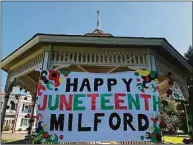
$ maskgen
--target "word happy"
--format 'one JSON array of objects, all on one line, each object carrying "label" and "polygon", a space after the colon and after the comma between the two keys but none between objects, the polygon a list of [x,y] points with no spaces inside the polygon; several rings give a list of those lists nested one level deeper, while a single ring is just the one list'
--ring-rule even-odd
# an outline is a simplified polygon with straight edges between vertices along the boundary
[{"label": "word happy", "polygon": [[[107,87],[108,92],[112,91],[112,87],[116,85],[117,85],[118,81],[116,79],[112,78],[108,78],[107,80],[100,78],[96,78],[95,77],[94,82],[91,86],[91,84],[88,78],[84,78],[81,83],[78,78],[67,78],[66,81],[65,87],[64,91],[67,92],[81,92],[85,91],[85,89],[89,92],[98,92],[101,87],[102,89],[103,85],[106,85]],[[132,81],[132,78],[128,79],[121,79],[125,85],[127,92],[130,92],[130,85]],[[79,89],[78,87],[79,82],[80,83],[81,84]]]}]

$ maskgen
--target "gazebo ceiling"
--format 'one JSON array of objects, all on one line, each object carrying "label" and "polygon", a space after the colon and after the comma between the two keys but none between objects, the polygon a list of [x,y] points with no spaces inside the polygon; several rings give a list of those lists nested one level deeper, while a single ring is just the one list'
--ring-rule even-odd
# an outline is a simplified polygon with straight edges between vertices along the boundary
[{"label": "gazebo ceiling", "polygon": [[37,71],[33,71],[28,74],[27,74],[31,79],[32,77],[34,81],[37,82],[39,81],[40,73]]},{"label": "gazebo ceiling", "polygon": [[78,50],[79,45],[80,46],[87,46],[89,45],[94,47],[98,47],[100,48],[102,46],[106,48],[116,47],[117,49],[120,47],[125,47],[125,49],[127,49],[137,47],[151,48],[156,50],[157,51],[161,52],[164,56],[173,61],[178,62],[180,66],[184,68],[187,72],[192,72],[192,67],[188,64],[184,58],[172,45],[168,43],[166,39],[162,38],[155,38],[133,37],[115,37],[110,36],[104,37],[99,37],[95,36],[89,37],[82,35],[71,35],[49,34],[36,34],[28,41],[8,56],[1,61],[2,69],[7,72],[11,66],[23,60],[23,59],[36,51],[40,50],[43,47],[41,46],[54,45],[66,46],[71,45],[76,45]]}]

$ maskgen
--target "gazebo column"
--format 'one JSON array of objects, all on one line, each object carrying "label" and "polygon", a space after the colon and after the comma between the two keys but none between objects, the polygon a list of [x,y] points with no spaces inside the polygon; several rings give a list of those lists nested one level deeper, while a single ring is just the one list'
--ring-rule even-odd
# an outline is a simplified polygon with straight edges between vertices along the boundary
[{"label": "gazebo column", "polygon": [[26,144],[32,144],[33,140],[32,134],[33,130],[32,129],[34,125],[35,121],[34,114],[35,110],[36,98],[36,89],[35,87],[34,92],[30,92],[32,97],[32,107],[33,105],[32,110],[29,121],[28,133],[25,137],[26,141]]},{"label": "gazebo column", "polygon": [[[36,86],[34,90],[35,91],[30,92],[32,97],[32,105],[33,103],[32,111],[30,116],[30,120],[28,130],[28,134],[25,138],[27,139],[27,143],[32,143],[32,131],[33,131],[32,129],[34,125],[35,120],[34,117],[36,103],[36,99],[37,85],[38,82],[36,82]],[[44,69],[42,70],[50,68],[51,52],[51,45],[48,46],[46,46],[42,49],[44,49],[44,54],[43,61],[41,69]],[[39,77],[40,79],[40,74]]]},{"label": "gazebo column", "polygon": [[5,97],[2,110],[1,115],[1,133],[2,133],[4,121],[6,112],[7,105],[9,98],[11,92],[5,92],[5,94],[4,99]]},{"label": "gazebo column", "polygon": [[31,135],[33,130],[32,129],[34,125],[35,120],[34,116],[35,110],[36,99],[36,95],[37,85],[34,90],[34,92],[30,92],[32,99],[32,110],[29,121],[28,134],[29,137]]},{"label": "gazebo column", "polygon": [[9,75],[7,78],[7,82],[5,88],[4,92],[5,90],[5,94],[4,99],[5,97],[2,110],[1,115],[1,133],[2,133],[4,121],[6,112],[7,106],[9,99],[10,93],[12,92],[15,81],[15,80],[10,83],[9,80]]}]

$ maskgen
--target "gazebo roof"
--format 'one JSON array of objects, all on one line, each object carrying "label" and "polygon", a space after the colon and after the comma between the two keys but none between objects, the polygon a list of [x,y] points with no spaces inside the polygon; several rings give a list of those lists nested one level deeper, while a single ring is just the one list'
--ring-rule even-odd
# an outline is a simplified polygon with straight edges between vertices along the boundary
[{"label": "gazebo roof", "polygon": [[97,13],[97,28],[91,33],[87,33],[83,36],[97,36],[95,37],[99,36],[97,37],[103,37],[112,36],[112,35],[108,33],[104,33],[100,27],[100,15],[99,17],[100,12],[98,10]]},{"label": "gazebo roof", "polygon": [[97,36],[102,37],[111,36],[114,37],[112,35],[108,33],[104,33],[101,29],[96,29],[91,33],[86,33],[85,36]]},{"label": "gazebo roof", "polygon": [[[95,35],[90,37],[83,35],[74,35],[52,34],[46,34],[38,33],[20,47],[14,51],[9,55],[1,61],[2,68],[4,71],[8,71],[10,65],[17,63],[16,59],[21,61],[24,57],[26,57],[33,52],[38,51],[36,50],[41,49],[42,46],[47,45],[74,45],[78,47],[79,46],[95,46],[116,47],[117,49],[120,47],[125,47],[129,49],[129,47],[146,47],[156,49],[157,51],[161,51],[165,56],[168,55],[171,57],[167,57],[177,62],[182,66],[184,67],[186,71],[191,72],[192,72],[192,68],[181,54],[164,38],[156,38],[134,37],[119,37],[110,35],[106,35],[106,37],[99,37]],[[102,33],[102,31],[96,29],[94,34],[100,35],[97,33]]]}]

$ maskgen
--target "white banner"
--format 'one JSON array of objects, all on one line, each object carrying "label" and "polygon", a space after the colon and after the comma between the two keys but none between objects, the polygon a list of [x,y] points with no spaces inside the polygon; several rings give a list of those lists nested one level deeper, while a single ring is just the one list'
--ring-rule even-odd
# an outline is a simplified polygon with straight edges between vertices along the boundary
[{"label": "white banner", "polygon": [[128,72],[112,73],[108,74],[102,73],[68,72],[65,72],[44,70],[41,73],[41,78],[38,84],[37,95],[37,127],[34,142],[55,142],[53,143],[61,142],[75,142],[98,141],[148,141],[157,142],[161,140],[161,137],[158,118],[158,114],[160,110],[160,104],[158,88],[157,73],[152,71],[143,70]]}]

